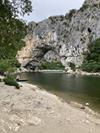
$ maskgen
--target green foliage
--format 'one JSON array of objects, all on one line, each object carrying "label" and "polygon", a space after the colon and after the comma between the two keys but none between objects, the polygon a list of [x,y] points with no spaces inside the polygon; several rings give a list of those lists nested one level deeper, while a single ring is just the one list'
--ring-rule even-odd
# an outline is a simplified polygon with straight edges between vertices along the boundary
[{"label": "green foliage", "polygon": [[20,50],[24,45],[24,41],[22,39],[25,37],[26,33],[27,27],[24,21],[23,21],[18,18],[19,14],[22,15],[28,14],[28,13],[32,11],[31,2],[31,0],[0,0],[0,73],[8,72],[12,72],[13,71],[18,67],[20,66],[16,60],[16,55],[18,50]]},{"label": "green foliage", "polygon": [[31,2],[32,4],[31,0],[0,0],[0,5],[2,10],[3,9],[4,9],[3,7],[5,6],[6,7],[5,10],[4,10],[6,12],[3,12],[3,10],[2,11],[3,13],[7,13],[9,18],[9,15],[11,18],[11,16],[15,17],[19,15],[20,13],[20,15],[29,14],[30,11],[31,13],[32,9],[32,5]]},{"label": "green foliage", "polygon": [[[26,32],[26,25],[23,21],[18,19],[18,16],[16,19],[16,15],[17,17],[19,12],[20,13],[24,12],[23,13],[23,14],[27,13],[31,10],[29,10],[30,5],[29,7],[28,2],[31,0],[19,0],[19,2],[14,0],[1,0],[0,3],[0,59],[8,59],[16,56],[17,51],[22,47],[23,47],[24,43],[22,40],[25,36]],[[20,12],[19,11],[19,7],[21,7],[20,10]],[[26,7],[28,8],[26,11]],[[18,5],[18,9],[17,7]]]},{"label": "green foliage", "polygon": [[76,11],[77,10],[73,9],[71,10],[70,10],[69,15],[70,19],[73,15],[73,13],[74,15]]},{"label": "green foliage", "polygon": [[0,79],[0,82],[2,82],[2,79]]},{"label": "green foliage", "polygon": [[31,12],[32,8],[31,5],[31,1],[29,0],[17,0],[19,1],[11,0],[1,0],[0,3],[0,59],[3,58],[3,59],[7,58],[11,58],[11,56],[15,56],[16,55],[16,51],[17,51],[23,46],[23,42],[22,40],[24,37],[26,33],[26,28],[27,28],[25,23],[22,20],[18,19],[18,15],[20,14],[25,15],[23,14]]},{"label": "green foliage", "polygon": [[89,6],[90,5],[85,4],[80,8],[80,12],[81,10],[82,12],[86,10]]},{"label": "green foliage", "polygon": [[4,61],[0,61],[0,74],[5,74],[3,73],[7,71],[7,66],[8,68],[7,64],[8,63]]},{"label": "green foliage", "polygon": [[4,59],[6,60],[2,59],[0,61],[0,74],[4,74],[6,72],[10,73],[15,71],[19,66],[20,68],[20,65],[16,59],[15,58],[13,59]]},{"label": "green foliage", "polygon": [[73,9],[71,10],[70,10],[68,14],[65,15],[65,18],[70,20],[71,22],[71,19],[76,12],[76,11],[77,10]]},{"label": "green foliage", "polygon": [[97,39],[97,40],[93,42],[93,43],[89,45],[89,51],[90,51],[86,56],[84,61],[81,67],[83,71],[92,72],[100,72],[100,39]]},{"label": "green foliage", "polygon": [[24,41],[23,43],[22,38],[24,38],[26,33],[26,27],[25,23],[17,19],[12,19],[7,23],[2,21],[4,21],[2,18],[0,21],[0,59],[5,59],[15,57],[18,50],[22,48],[21,47],[25,46],[24,45]]},{"label": "green foliage", "polygon": [[63,70],[64,68],[64,66],[60,63],[62,62],[50,62],[44,61],[39,68],[39,69],[43,70],[44,69],[48,70],[46,69],[53,70]]},{"label": "green foliage", "polygon": [[23,39],[26,33],[26,25],[22,20],[18,19],[18,15],[21,14],[29,13],[31,10],[32,9],[30,0],[21,0],[17,1],[13,0],[1,0],[0,3],[0,58],[9,58],[10,56],[14,56],[16,55],[16,51],[20,49],[22,46],[23,44],[22,37]]},{"label": "green foliage", "polygon": [[13,76],[9,75],[5,78],[4,79],[5,84],[12,86],[15,86],[18,90],[20,88],[18,83],[16,81]]},{"label": "green foliage", "polygon": [[98,62],[94,62],[93,61],[89,62],[83,63],[82,68],[83,71],[92,72],[100,72],[100,63]]},{"label": "green foliage", "polygon": [[74,63],[70,62],[69,65],[69,66],[74,72],[76,69],[76,67]]}]

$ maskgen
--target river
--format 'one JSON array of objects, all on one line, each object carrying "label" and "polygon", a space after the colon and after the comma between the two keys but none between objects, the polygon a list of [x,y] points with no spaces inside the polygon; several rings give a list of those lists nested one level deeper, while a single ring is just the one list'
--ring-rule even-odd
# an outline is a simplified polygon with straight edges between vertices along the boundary
[{"label": "river", "polygon": [[89,107],[94,110],[100,113],[100,77],[88,76],[78,76],[70,75],[63,73],[48,73],[44,72],[46,73],[25,73],[21,74],[21,76],[28,79],[28,83],[34,84],[39,86],[39,87],[51,92],[55,94],[63,99],[68,102],[70,101],[74,101],[82,104],[85,105],[85,103],[89,103]]}]

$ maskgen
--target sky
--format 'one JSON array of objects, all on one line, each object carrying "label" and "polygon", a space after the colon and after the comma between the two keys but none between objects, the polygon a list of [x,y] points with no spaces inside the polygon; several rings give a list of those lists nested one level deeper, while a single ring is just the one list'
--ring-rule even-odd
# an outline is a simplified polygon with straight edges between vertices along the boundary
[{"label": "sky", "polygon": [[84,2],[84,0],[32,0],[33,12],[29,15],[31,16],[24,16],[24,20],[29,21],[27,22],[33,21],[38,22],[43,20],[51,16],[60,15],[64,15],[70,11],[68,10],[75,9],[79,9],[82,5]]}]

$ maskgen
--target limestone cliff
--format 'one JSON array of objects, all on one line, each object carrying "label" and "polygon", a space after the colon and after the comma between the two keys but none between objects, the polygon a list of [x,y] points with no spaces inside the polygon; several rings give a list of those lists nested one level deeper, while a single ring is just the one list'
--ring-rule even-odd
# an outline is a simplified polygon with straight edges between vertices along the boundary
[{"label": "limestone cliff", "polygon": [[[47,19],[41,22],[37,23],[33,22],[29,23],[28,33],[26,41],[26,47],[22,49],[19,53],[18,58],[20,62],[26,66],[31,69],[35,69],[37,67],[36,66],[40,65],[43,60],[45,60],[49,62],[54,61],[60,61],[64,65],[66,69],[69,69],[71,63],[75,64],[76,67],[78,67],[82,64],[84,57],[84,56],[88,51],[88,44],[95,39],[100,37],[100,0],[86,0],[80,10],[72,10],[64,16],[58,16],[50,17]],[[26,52],[25,53],[25,48],[28,52],[29,53]],[[23,50],[24,51],[25,54],[23,54]],[[26,56],[27,53],[27,57]]]}]

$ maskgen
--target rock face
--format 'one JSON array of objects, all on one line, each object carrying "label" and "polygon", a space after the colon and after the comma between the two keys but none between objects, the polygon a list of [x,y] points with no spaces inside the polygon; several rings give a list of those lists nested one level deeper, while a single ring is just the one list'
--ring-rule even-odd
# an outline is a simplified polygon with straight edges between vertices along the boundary
[{"label": "rock face", "polygon": [[[64,16],[58,16],[50,17],[47,19],[41,22],[37,23],[33,22],[29,23],[28,36],[27,34],[26,41],[26,47],[22,49],[17,56],[19,61],[25,66],[25,65],[29,68],[34,68],[38,65],[44,60],[49,61],[47,62],[56,61],[61,61],[61,63],[65,66],[65,70],[70,68],[70,63],[74,63],[76,67],[78,67],[82,64],[84,57],[84,56],[88,51],[88,44],[92,41],[100,37],[100,0],[86,0],[80,10],[71,10],[70,13],[69,13]],[[26,52],[25,54],[22,54],[26,48],[30,56],[26,57]]]}]

